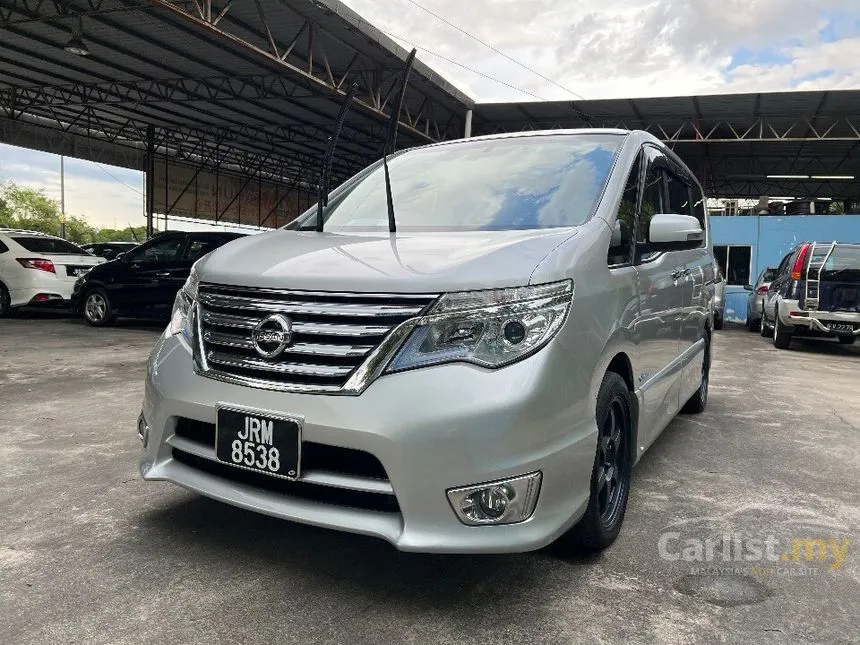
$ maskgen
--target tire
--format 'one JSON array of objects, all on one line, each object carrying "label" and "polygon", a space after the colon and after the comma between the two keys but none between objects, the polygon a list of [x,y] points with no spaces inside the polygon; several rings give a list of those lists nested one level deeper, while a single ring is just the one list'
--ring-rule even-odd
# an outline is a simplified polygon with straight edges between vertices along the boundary
[{"label": "tire", "polygon": [[793,330],[791,327],[782,324],[777,313],[773,325],[773,334],[772,338],[774,347],[778,349],[788,349],[791,341]]},{"label": "tire", "polygon": [[83,317],[88,324],[94,327],[110,326],[115,323],[116,317],[114,309],[106,292],[100,288],[96,288],[89,291],[86,295],[83,305]]},{"label": "tire", "polygon": [[557,540],[554,546],[562,555],[599,551],[611,545],[619,534],[626,509],[630,485],[630,471],[632,463],[635,407],[633,398],[623,378],[614,372],[606,372],[597,397],[596,414],[598,429],[598,439],[591,479],[590,498],[585,514],[571,529]]},{"label": "tire", "polygon": [[857,336],[850,336],[844,335],[838,337],[839,342],[840,344],[849,345],[854,344]]},{"label": "tire", "polygon": [[762,337],[767,338],[770,336],[768,322],[765,314],[763,310],[761,320],[759,328],[760,334]]},{"label": "tire", "polygon": [[715,315],[714,318],[713,325],[715,330],[721,330],[723,327],[723,317],[721,316]]},{"label": "tire", "polygon": [[0,318],[7,318],[11,316],[13,312],[13,308],[11,306],[11,297],[8,290],[4,284],[0,283]]},{"label": "tire", "polygon": [[762,324],[761,318],[756,320],[748,321],[748,327],[751,332],[758,332],[761,330]]},{"label": "tire", "polygon": [[710,349],[710,340],[708,336],[705,336],[705,341],[704,356],[700,386],[696,392],[685,404],[681,410],[682,413],[689,414],[697,414],[703,412],[707,404],[708,399],[709,377],[710,364],[711,360]]}]

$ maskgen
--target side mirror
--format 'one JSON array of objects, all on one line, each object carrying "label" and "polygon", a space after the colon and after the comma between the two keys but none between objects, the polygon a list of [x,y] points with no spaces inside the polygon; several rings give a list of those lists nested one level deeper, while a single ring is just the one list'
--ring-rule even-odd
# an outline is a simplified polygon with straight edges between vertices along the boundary
[{"label": "side mirror", "polygon": [[651,218],[649,229],[649,241],[652,246],[664,246],[668,249],[677,248],[685,248],[698,245],[698,243],[704,240],[704,232],[697,218],[687,215],[657,213]]},{"label": "side mirror", "polygon": [[749,284],[744,284],[746,285],[743,285],[744,290],[751,291],[753,291],[753,285]]}]

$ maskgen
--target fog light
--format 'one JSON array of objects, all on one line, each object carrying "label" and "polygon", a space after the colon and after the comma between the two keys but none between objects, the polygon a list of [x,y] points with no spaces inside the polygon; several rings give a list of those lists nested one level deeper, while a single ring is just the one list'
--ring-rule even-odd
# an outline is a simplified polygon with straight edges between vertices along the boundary
[{"label": "fog light", "polygon": [[[514,491],[505,485],[500,485],[490,488],[481,490],[478,496],[478,504],[481,511],[486,517],[493,519],[497,519],[503,516],[509,503],[515,496]],[[474,497],[477,493],[473,493],[467,499],[468,505],[473,505],[474,501],[470,498]]]},{"label": "fog light", "polygon": [[542,476],[540,471],[512,479],[447,490],[448,498],[454,512],[463,523],[469,525],[498,524],[508,524],[524,521],[533,514],[538,497]]},{"label": "fog light", "polygon": [[144,448],[146,448],[148,443],[149,427],[146,421],[144,416],[142,412],[138,419],[138,435],[143,444]]}]

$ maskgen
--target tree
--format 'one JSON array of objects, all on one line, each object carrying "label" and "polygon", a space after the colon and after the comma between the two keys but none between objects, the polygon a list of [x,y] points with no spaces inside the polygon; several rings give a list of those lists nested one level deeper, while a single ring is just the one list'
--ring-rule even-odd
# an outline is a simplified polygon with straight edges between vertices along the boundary
[{"label": "tree", "polygon": [[[42,232],[53,235],[60,235],[62,230],[62,217],[58,200],[51,199],[41,190],[20,186],[10,182],[0,187],[0,227],[18,228]],[[65,236],[69,241],[79,244],[94,242],[115,241],[143,242],[146,238],[146,227],[118,229],[97,229],[81,218],[67,215],[65,219]]]},{"label": "tree", "polygon": [[33,230],[53,234],[59,234],[60,216],[59,204],[45,195],[43,191],[25,187],[21,187],[9,182],[3,189],[2,196],[4,206],[0,225]]}]

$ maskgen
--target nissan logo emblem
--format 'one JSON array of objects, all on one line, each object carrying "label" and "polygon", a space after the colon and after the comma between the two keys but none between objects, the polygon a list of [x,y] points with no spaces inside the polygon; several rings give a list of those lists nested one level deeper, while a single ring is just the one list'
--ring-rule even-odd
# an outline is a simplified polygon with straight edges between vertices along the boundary
[{"label": "nissan logo emblem", "polygon": [[257,353],[264,358],[274,358],[280,355],[292,341],[292,321],[282,314],[273,314],[266,317],[255,326],[251,334],[252,344]]}]

